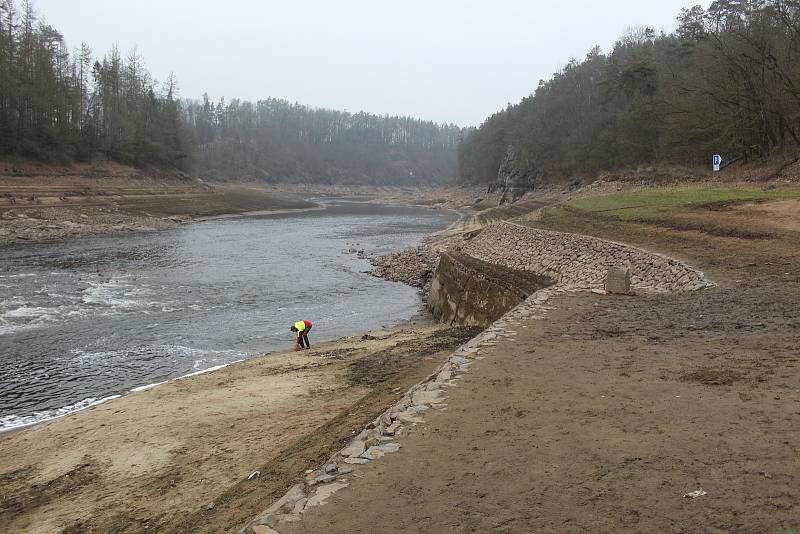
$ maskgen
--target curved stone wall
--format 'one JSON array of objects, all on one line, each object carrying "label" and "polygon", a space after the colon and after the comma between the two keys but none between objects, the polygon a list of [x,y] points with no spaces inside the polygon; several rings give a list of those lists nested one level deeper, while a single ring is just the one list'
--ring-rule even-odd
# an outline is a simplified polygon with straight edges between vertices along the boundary
[{"label": "curved stone wall", "polygon": [[487,263],[478,259],[452,252],[444,252],[435,271],[428,296],[428,307],[432,314],[441,322],[451,324],[487,326],[521,303],[529,296],[545,286],[551,285],[552,281],[529,271],[518,271],[499,265]]},{"label": "curved stone wall", "polygon": [[698,290],[712,285],[701,272],[677,260],[630,246],[587,236],[537,229],[507,222],[500,222],[487,227],[461,247],[462,253],[492,264],[501,265],[512,269],[530,271],[554,280],[561,286],[579,286],[602,287],[609,267],[630,268],[632,285],[635,289],[668,292],[682,292]]}]

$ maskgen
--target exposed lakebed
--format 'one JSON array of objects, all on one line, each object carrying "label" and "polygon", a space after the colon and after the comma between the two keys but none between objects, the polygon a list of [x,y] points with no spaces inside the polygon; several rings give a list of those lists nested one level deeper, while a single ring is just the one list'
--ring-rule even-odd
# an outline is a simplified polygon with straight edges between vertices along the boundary
[{"label": "exposed lakebed", "polygon": [[287,327],[300,318],[314,321],[311,343],[397,323],[413,317],[420,308],[416,289],[369,276],[370,263],[346,252],[352,247],[381,255],[414,245],[425,235],[448,226],[456,217],[450,212],[343,201],[324,200],[325,210],[293,214],[211,220],[161,232],[85,238],[59,243],[28,245],[3,250],[0,262],[0,430],[16,427],[71,411],[145,385],[214,368],[272,350],[290,348],[293,338]]}]

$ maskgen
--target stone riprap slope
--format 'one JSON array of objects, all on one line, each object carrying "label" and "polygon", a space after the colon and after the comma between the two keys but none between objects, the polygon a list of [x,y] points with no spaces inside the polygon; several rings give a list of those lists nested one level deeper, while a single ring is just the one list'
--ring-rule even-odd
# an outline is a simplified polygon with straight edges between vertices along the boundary
[{"label": "stone riprap slope", "polygon": [[486,228],[473,238],[465,242],[460,252],[486,262],[500,265],[513,269],[531,271],[554,280],[562,287],[587,285],[591,287],[601,287],[610,267],[630,268],[633,288],[666,292],[686,292],[713,286],[701,272],[677,260],[630,246],[587,236],[538,229],[507,222],[499,222]]}]

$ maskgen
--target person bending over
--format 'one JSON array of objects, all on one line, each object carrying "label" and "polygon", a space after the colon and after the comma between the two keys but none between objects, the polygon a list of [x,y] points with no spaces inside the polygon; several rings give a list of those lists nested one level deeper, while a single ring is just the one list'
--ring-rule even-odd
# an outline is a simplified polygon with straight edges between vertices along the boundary
[{"label": "person bending over", "polygon": [[308,338],[308,334],[312,327],[312,323],[306,320],[296,322],[293,326],[291,326],[290,330],[297,333],[297,340],[296,342],[300,349],[310,349],[310,344]]}]

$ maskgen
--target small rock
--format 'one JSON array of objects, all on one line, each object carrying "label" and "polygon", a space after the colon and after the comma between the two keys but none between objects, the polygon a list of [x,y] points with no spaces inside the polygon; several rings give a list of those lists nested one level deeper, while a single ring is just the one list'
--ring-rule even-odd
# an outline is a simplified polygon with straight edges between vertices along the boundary
[{"label": "small rock", "polygon": [[282,497],[275,502],[263,513],[256,519],[257,521],[264,520],[270,515],[277,512],[289,502],[295,502],[304,496],[304,488],[303,484],[296,484],[289,489]]},{"label": "small rock", "polygon": [[378,437],[373,437],[364,442],[365,446],[365,449],[369,449],[371,447],[377,445],[381,443],[381,437],[383,436],[376,436]]},{"label": "small rock", "polygon": [[443,400],[440,395],[442,390],[429,391],[419,390],[414,392],[412,396],[412,402],[416,405],[429,405],[433,403],[439,403]]},{"label": "small rock", "polygon": [[293,504],[289,511],[292,514],[297,515],[302,513],[308,501],[308,497],[302,497],[297,502]]},{"label": "small rock", "polygon": [[401,421],[395,421],[390,425],[389,425],[385,431],[385,433],[389,436],[393,436],[403,425]]},{"label": "small rock", "polygon": [[342,475],[349,474],[353,472],[353,468],[341,466],[337,468],[338,475]]},{"label": "small rock", "polygon": [[445,382],[451,379],[452,377],[452,373],[449,369],[445,369],[440,372],[437,376],[436,381],[439,382]]},{"label": "small rock", "polygon": [[384,413],[378,418],[379,422],[379,425],[383,425],[383,427],[386,427],[392,424],[392,420],[390,416],[388,414]]},{"label": "small rock", "polygon": [[361,465],[368,463],[369,461],[368,459],[357,457],[350,457],[344,459],[344,462],[348,464],[352,464]]},{"label": "small rock", "polygon": [[324,472],[329,474],[337,470],[337,465],[335,462],[331,462],[333,463],[326,464],[323,469]]},{"label": "small rock", "polygon": [[249,531],[253,534],[279,534],[278,532],[271,528],[265,525],[255,525],[248,527],[247,531]]},{"label": "small rock", "polygon": [[379,458],[383,456],[388,453],[396,452],[400,449],[400,445],[396,443],[387,443],[371,447],[360,456],[369,460],[374,460]]},{"label": "small rock", "polygon": [[408,412],[402,412],[396,415],[396,420],[408,424],[417,423],[424,423],[424,419],[421,418],[414,415],[414,413]]},{"label": "small rock", "polygon": [[347,457],[357,457],[361,455],[366,449],[365,442],[357,440],[341,451],[341,455]]},{"label": "small rock", "polygon": [[336,476],[324,473],[321,473],[315,477],[310,480],[307,479],[307,485],[314,486],[320,484],[325,484],[336,480]]},{"label": "small rock", "polygon": [[284,511],[289,513],[296,512],[302,509],[301,503],[303,503],[308,499],[304,491],[301,490],[294,493],[291,498],[282,507]]},{"label": "small rock", "polygon": [[320,487],[316,492],[315,495],[309,498],[306,504],[306,508],[317,506],[324,504],[327,498],[338,490],[348,486],[347,483],[339,482]]},{"label": "small rock", "polygon": [[684,494],[683,493],[683,498],[692,498],[692,499],[706,495],[707,495],[707,492],[702,489],[700,489]]},{"label": "small rock", "polygon": [[307,482],[312,480],[323,473],[321,470],[313,470],[309,472],[307,469],[305,479]]}]

